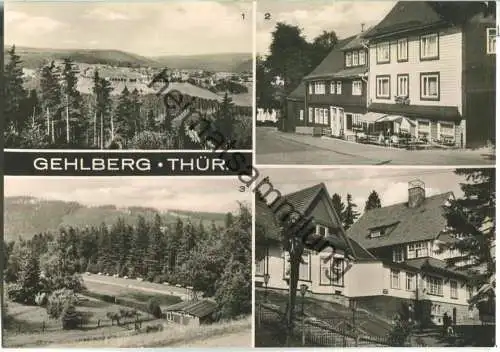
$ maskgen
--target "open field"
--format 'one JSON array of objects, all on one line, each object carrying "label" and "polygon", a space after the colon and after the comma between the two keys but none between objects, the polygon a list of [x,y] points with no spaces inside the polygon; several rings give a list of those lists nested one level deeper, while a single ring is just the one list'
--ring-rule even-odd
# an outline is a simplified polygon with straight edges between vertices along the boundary
[{"label": "open field", "polygon": [[114,337],[99,341],[95,340],[61,345],[55,345],[50,347],[67,347],[82,348],[99,347],[103,348],[122,347],[225,347],[251,347],[251,317],[230,322],[197,327],[182,326],[174,324],[168,324],[165,331],[146,334],[141,334],[119,337]]},{"label": "open field", "polygon": [[[178,287],[171,285],[159,284],[143,281],[139,281],[132,279],[116,278],[109,276],[87,275],[83,275],[84,285],[90,291],[130,299],[139,300],[145,303],[149,298],[156,297],[161,301],[163,305],[176,304],[180,299],[184,300],[188,298],[187,289]],[[172,299],[172,296],[178,297],[178,299]]]},{"label": "open field", "polygon": [[[77,309],[83,312],[88,320],[88,324],[85,324],[83,328],[75,330],[62,330],[61,321],[48,318],[45,308],[37,306],[27,306],[8,301],[8,314],[10,319],[9,328],[4,331],[4,346],[9,347],[30,347],[56,343],[63,343],[68,341],[72,341],[92,339],[100,339],[111,336],[125,336],[133,332],[133,323],[131,326],[123,325],[120,326],[112,325],[110,320],[106,316],[106,312],[114,312],[127,307],[125,307],[101,301],[87,297],[82,297],[86,299],[78,304]],[[140,313],[140,319],[144,321],[149,319],[146,313]]]}]

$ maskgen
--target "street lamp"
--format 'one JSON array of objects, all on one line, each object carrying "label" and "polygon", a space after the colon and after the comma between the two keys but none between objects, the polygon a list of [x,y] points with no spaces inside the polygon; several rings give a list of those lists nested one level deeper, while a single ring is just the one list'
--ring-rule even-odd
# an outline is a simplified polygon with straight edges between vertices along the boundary
[{"label": "street lamp", "polygon": [[306,293],[308,289],[308,286],[305,284],[301,284],[300,287],[300,293],[302,297],[302,302],[301,313],[303,317],[304,315],[304,298]]},{"label": "street lamp", "polygon": [[263,277],[264,281],[265,287],[264,302],[267,302],[267,297],[268,291],[267,291],[269,279],[270,279],[270,275],[267,273],[265,273]]}]

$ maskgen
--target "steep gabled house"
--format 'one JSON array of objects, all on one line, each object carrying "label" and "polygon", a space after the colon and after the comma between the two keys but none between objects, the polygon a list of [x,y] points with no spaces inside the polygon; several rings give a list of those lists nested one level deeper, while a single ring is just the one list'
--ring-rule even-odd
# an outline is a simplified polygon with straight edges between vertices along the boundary
[{"label": "steep gabled house", "polygon": [[477,146],[489,140],[494,141],[495,125],[496,20],[495,15],[496,7],[494,2],[443,2],[399,1],[384,19],[363,36],[369,41],[369,66],[368,111],[384,115],[376,121],[380,128],[392,134],[405,133],[425,142],[459,146]]},{"label": "steep gabled house", "polygon": [[444,207],[453,194],[449,192],[429,197],[425,196],[425,185],[420,181],[412,181],[409,185],[407,202],[370,210],[363,214],[347,232],[349,237],[354,239],[381,261],[386,269],[383,282],[376,296],[359,298],[363,305],[374,310],[397,311],[397,307],[403,302],[409,303],[415,306],[415,311],[437,324],[442,323],[442,317],[445,312],[458,323],[470,322],[473,318],[477,318],[477,312],[470,311],[468,301],[473,295],[475,288],[472,272],[459,269],[464,260],[451,267],[446,262],[447,258],[460,257],[460,253],[456,250],[439,251],[440,244],[444,242],[455,241],[447,229],[447,222],[444,216]]},{"label": "steep gabled house", "polygon": [[[284,196],[284,199],[293,205],[295,209],[305,215],[305,217],[312,216],[317,235],[324,237],[333,248],[346,248],[346,250],[337,250],[333,253],[332,248],[328,247],[318,253],[309,248],[305,250],[299,270],[299,284],[306,284],[310,293],[323,299],[337,301],[345,305],[349,304],[349,296],[358,295],[365,291],[365,283],[358,281],[359,276],[372,265],[381,266],[381,262],[355,241],[344,236],[339,217],[336,213],[325,185],[321,183]],[[263,201],[256,201],[256,227],[260,223],[266,223],[266,227],[270,233],[266,236],[272,240],[267,243],[267,254],[264,259],[256,263],[256,273],[255,278],[257,286],[263,286],[263,278],[265,274],[269,275],[268,287],[272,289],[288,290],[289,268],[288,256],[282,247],[282,240],[279,234],[280,226],[270,208]]]},{"label": "steep gabled house", "polygon": [[296,130],[299,133],[340,137],[352,129],[352,125],[358,116],[366,111],[366,83],[364,79],[368,66],[366,50],[362,46],[359,36],[352,36],[340,41],[314,70],[304,78],[306,86],[304,119]]}]

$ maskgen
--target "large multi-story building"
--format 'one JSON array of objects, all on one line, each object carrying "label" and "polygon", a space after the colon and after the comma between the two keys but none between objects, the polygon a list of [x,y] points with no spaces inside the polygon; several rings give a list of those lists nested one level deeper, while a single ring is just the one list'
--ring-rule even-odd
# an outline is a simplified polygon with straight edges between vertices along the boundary
[{"label": "large multi-story building", "polygon": [[[287,129],[306,134],[323,135],[352,139],[357,135],[371,135],[375,141],[379,135],[403,137],[416,143],[462,147],[474,147],[495,141],[496,9],[495,2],[455,2],[400,1],[393,8],[377,25],[357,35],[340,41],[318,66],[304,78],[305,87],[299,86],[287,99]],[[297,95],[303,92],[303,99]]]},{"label": "large multi-story building", "polygon": [[[345,252],[326,249],[321,252],[305,251],[299,270],[299,284],[307,284],[309,293],[318,298],[348,305],[355,300],[358,306],[391,318],[398,312],[403,303],[411,304],[422,318],[440,325],[445,311],[459,324],[477,321],[477,310],[469,310],[468,301],[477,289],[468,272],[459,270],[458,266],[449,267],[446,258],[460,257],[460,253],[448,250],[440,251],[440,244],[455,240],[447,231],[443,208],[453,194],[449,192],[429,197],[425,196],[425,186],[420,182],[410,182],[408,192],[408,201],[367,211],[345,234],[339,228],[339,220],[324,184],[316,185],[285,196],[285,200],[306,217],[313,217],[318,235],[333,237],[348,244]],[[289,264],[286,251],[277,243],[267,248],[267,256],[256,265],[256,282],[262,286],[264,274],[269,274],[268,285],[269,289],[288,290]],[[271,216],[265,203],[257,202],[256,209],[257,223],[261,217],[267,217],[266,223],[270,222]],[[280,231],[277,225],[274,230],[269,231]]]},{"label": "large multi-story building", "polygon": [[436,2],[402,1],[397,3],[384,19],[364,35],[369,42],[369,69],[368,110],[386,115],[376,122],[383,123],[393,133],[405,132],[417,138],[430,142],[453,144],[458,146],[473,145],[494,139],[495,103],[495,46],[496,24],[494,3],[472,2]]}]

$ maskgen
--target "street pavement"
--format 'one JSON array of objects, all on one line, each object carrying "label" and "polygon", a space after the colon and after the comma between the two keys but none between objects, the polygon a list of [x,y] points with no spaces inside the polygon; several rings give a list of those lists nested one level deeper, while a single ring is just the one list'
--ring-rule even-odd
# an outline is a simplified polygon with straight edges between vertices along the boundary
[{"label": "street pavement", "polygon": [[257,165],[375,165],[448,165],[458,166],[473,165],[495,165],[495,158],[492,151],[485,148],[478,150],[418,150],[412,151],[401,149],[363,144],[336,139],[280,132],[271,127],[257,127],[256,132],[256,161]]}]

